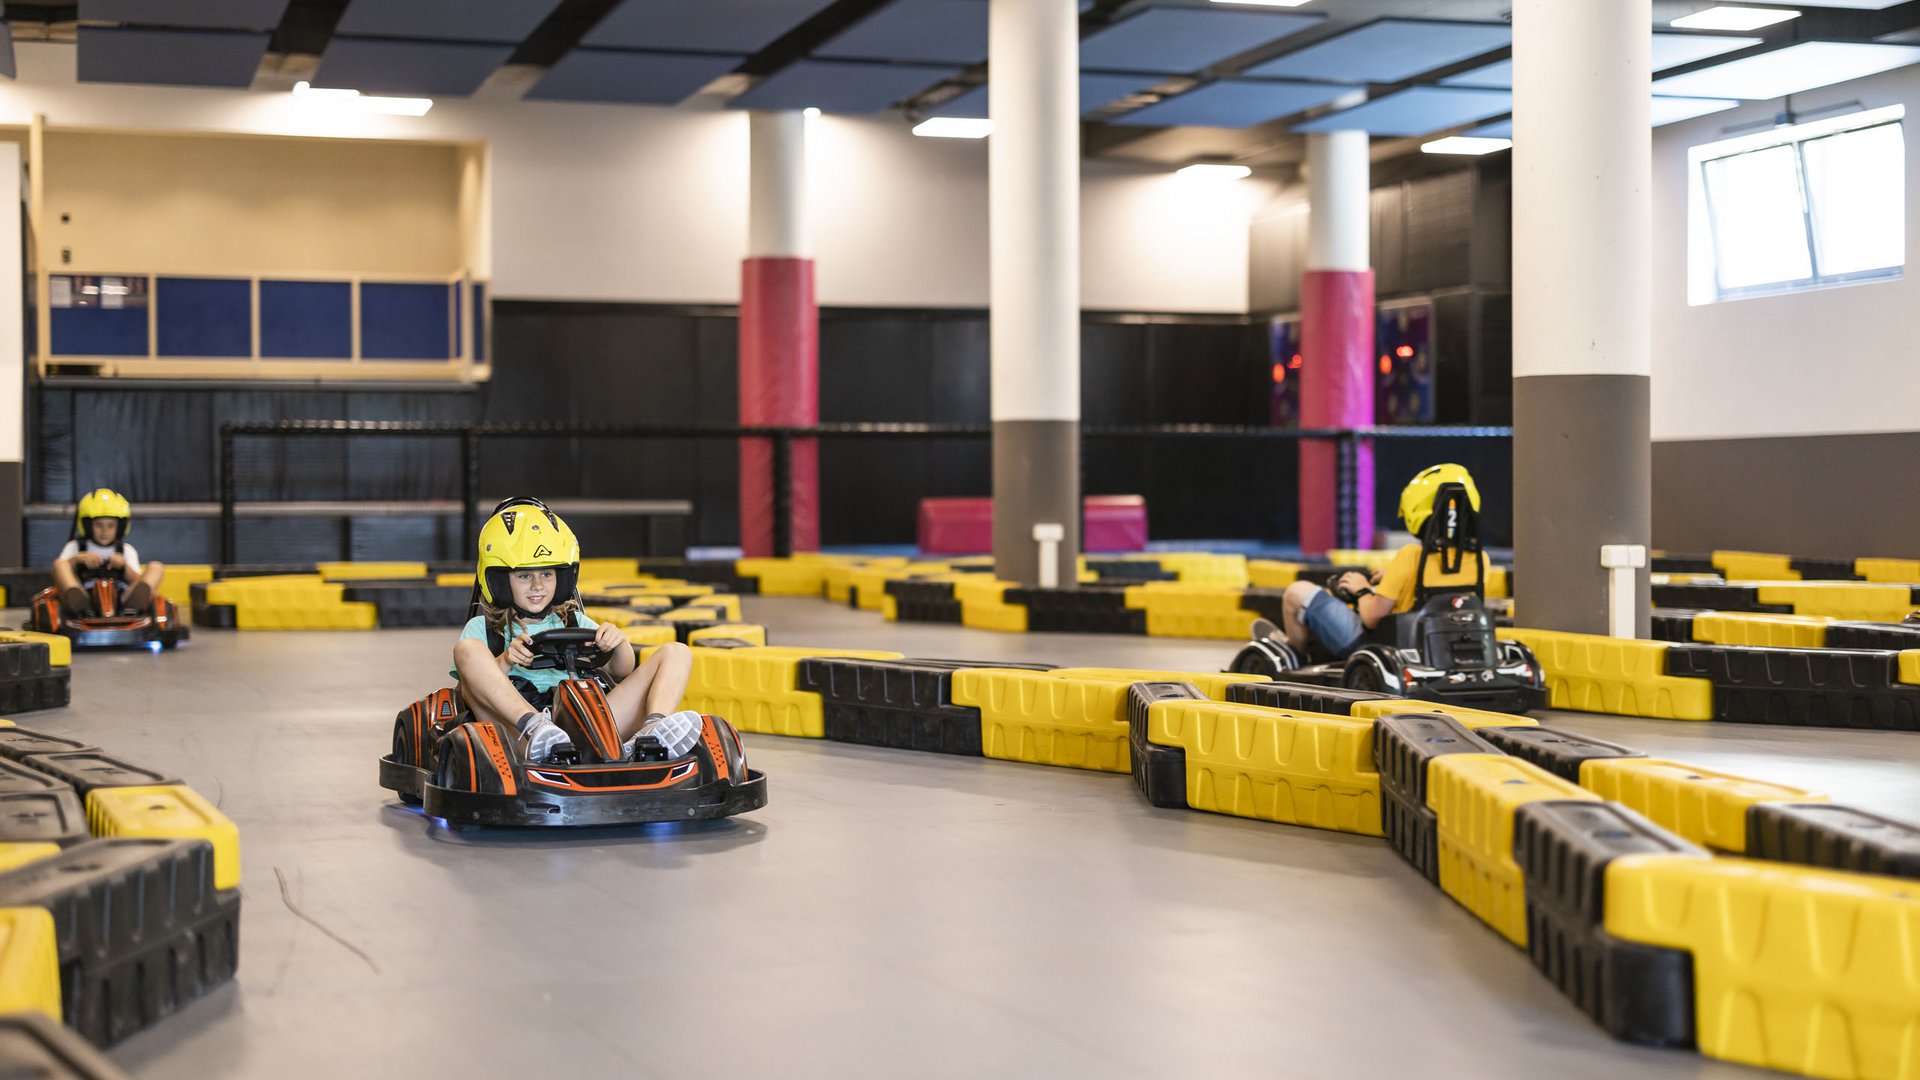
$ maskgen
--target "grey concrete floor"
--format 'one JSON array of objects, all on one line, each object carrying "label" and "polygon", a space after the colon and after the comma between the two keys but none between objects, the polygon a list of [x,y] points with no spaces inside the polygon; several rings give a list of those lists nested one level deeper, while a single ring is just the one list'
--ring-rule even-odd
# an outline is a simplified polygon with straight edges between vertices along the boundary
[{"label": "grey concrete floor", "polygon": [[[1381,841],[1148,806],[1124,776],[750,735],[750,760],[770,775],[770,806],[724,823],[571,832],[446,830],[397,805],[375,782],[395,710],[441,682],[453,631],[243,634],[207,630],[177,655],[118,654],[77,657],[73,707],[22,718],[30,726],[95,740],[128,758],[177,773],[225,809],[244,837],[242,963],[237,981],[111,1054],[140,1078],[549,1076],[580,1069],[636,1077],[1622,1076],[1728,1077],[1760,1074],[1686,1054],[1616,1045],[1585,1020],[1515,950],[1414,874]],[[1697,763],[1816,788],[1880,810],[1920,819],[1920,736],[1713,726],[1568,715],[1553,721]],[[1022,636],[901,624],[815,600],[754,599],[746,607],[781,643],[881,647],[918,655],[1217,670],[1232,643],[1059,635]]]}]

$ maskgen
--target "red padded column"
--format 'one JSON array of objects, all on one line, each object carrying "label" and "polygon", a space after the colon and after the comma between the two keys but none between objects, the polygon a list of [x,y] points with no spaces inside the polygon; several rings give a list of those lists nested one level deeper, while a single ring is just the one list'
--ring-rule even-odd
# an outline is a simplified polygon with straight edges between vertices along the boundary
[{"label": "red padded column", "polygon": [[[1302,277],[1302,366],[1300,373],[1301,428],[1370,427],[1374,417],[1374,274],[1369,270],[1307,270]],[[1304,553],[1317,554],[1338,546],[1338,443],[1326,440],[1301,440],[1299,464],[1300,543]],[[1373,449],[1370,441],[1362,441],[1355,451],[1356,546],[1371,547],[1374,523],[1374,480]]]},{"label": "red padded column", "polygon": [[[789,257],[754,257],[743,260],[739,329],[739,386],[740,422],[744,425],[812,425],[818,423],[818,324],[813,259]],[[740,454],[740,514],[743,554],[750,557],[774,554],[773,444],[770,439],[743,439]],[[817,440],[794,440],[790,476],[790,535],[794,552],[819,549],[819,518]]]}]

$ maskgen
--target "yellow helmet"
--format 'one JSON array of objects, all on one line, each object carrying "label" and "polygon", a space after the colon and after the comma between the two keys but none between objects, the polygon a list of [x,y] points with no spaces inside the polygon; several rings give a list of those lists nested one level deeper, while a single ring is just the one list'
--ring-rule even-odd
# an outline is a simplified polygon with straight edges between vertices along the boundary
[{"label": "yellow helmet", "polygon": [[79,500],[76,516],[76,534],[83,541],[89,539],[92,520],[96,518],[110,518],[118,521],[118,531],[115,539],[116,543],[125,541],[130,530],[131,518],[130,503],[124,496],[110,489],[102,487],[89,492]]},{"label": "yellow helmet", "polygon": [[1436,497],[1443,485],[1458,484],[1464,487],[1471,505],[1476,512],[1480,509],[1481,501],[1477,488],[1468,470],[1457,464],[1447,463],[1433,466],[1419,472],[1404,489],[1400,500],[1399,511],[1410,532],[1418,536],[1431,515]]},{"label": "yellow helmet", "polygon": [[[478,539],[477,585],[483,600],[490,605],[512,603],[512,594],[507,575],[517,569],[548,567],[556,569],[555,601],[572,598],[577,586],[580,555],[577,538],[564,521],[536,499],[515,499],[501,504],[483,526]],[[541,612],[521,612],[530,617],[537,617]]]}]

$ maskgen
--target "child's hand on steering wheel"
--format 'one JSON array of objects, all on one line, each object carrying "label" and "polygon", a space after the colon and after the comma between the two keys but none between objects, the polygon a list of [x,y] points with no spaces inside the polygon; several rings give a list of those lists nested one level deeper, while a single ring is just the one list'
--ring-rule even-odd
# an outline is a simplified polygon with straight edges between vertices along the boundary
[{"label": "child's hand on steering wheel", "polygon": [[1371,588],[1371,582],[1366,575],[1357,571],[1348,571],[1341,576],[1339,583],[1342,591],[1356,597]]},{"label": "child's hand on steering wheel", "polygon": [[520,633],[508,643],[504,655],[511,666],[525,667],[531,664],[535,657],[531,647],[531,637],[525,633]]},{"label": "child's hand on steering wheel", "polygon": [[595,636],[595,644],[602,652],[613,653],[627,639],[621,629],[610,623],[602,622],[597,625]]},{"label": "child's hand on steering wheel", "polygon": [[116,553],[109,558],[106,564],[108,568],[117,570],[124,569],[126,565],[124,557],[120,554]]},{"label": "child's hand on steering wheel", "polygon": [[101,565],[102,560],[97,554],[82,551],[74,555],[70,561],[85,569],[92,569]]}]

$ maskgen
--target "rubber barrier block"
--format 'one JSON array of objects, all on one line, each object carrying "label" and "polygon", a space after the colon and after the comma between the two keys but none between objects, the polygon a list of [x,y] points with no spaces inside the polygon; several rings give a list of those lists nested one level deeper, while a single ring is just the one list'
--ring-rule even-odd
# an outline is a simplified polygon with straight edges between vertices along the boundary
[{"label": "rubber barrier block", "polygon": [[1658,642],[1620,640],[1606,636],[1509,628],[1498,633],[1500,639],[1517,641],[1530,647],[1547,675],[1550,708],[1685,720],[1713,719],[1713,685],[1705,679],[1678,678],[1667,673],[1664,661],[1667,650],[1678,647]]},{"label": "rubber barrier block", "polygon": [[734,561],[692,561],[663,558],[643,558],[638,561],[638,569],[643,573],[650,572],[662,577],[674,577],[688,582],[706,584],[733,594],[751,594],[757,592],[759,585],[758,578],[743,576],[737,572]]},{"label": "rubber barrier block", "polygon": [[317,581],[320,576],[313,564],[289,563],[285,564],[242,564],[216,565],[214,569],[214,580],[220,580],[267,577],[303,577]]},{"label": "rubber barrier block", "polygon": [[1496,754],[1454,754],[1435,757],[1428,768],[1426,805],[1437,817],[1438,882],[1442,890],[1515,945],[1526,949],[1528,942],[1524,881],[1514,857],[1513,823],[1515,811],[1525,803],[1541,801],[1598,801],[1596,796],[1522,759]]},{"label": "rubber barrier block", "polygon": [[[1225,688],[1228,701],[1287,710],[1339,715],[1352,715],[1354,705],[1360,702],[1404,701],[1378,692],[1277,681],[1234,683]],[[1415,711],[1425,711],[1422,705],[1409,706]]]},{"label": "rubber barrier block", "polygon": [[1087,557],[1083,561],[1085,566],[1101,583],[1141,583],[1159,581],[1173,581],[1178,579],[1177,572],[1167,569],[1156,559],[1125,559]]},{"label": "rubber barrier block", "polygon": [[[1131,682],[1155,680],[1153,674],[1131,679],[1045,672],[964,668],[952,674],[951,703],[979,709],[982,720],[982,752],[985,757],[1057,766],[1130,774],[1129,733],[1125,711],[1127,688]],[[1178,675],[1168,675],[1157,681],[1178,681]]]},{"label": "rubber barrier block", "polygon": [[429,573],[429,567],[423,562],[320,562],[313,568],[323,579],[331,581],[352,581],[386,579],[425,579]]},{"label": "rubber barrier block", "polygon": [[1896,652],[1829,649],[1772,649],[1703,645],[1676,646],[1670,647],[1665,664],[1669,674],[1708,680],[1713,688],[1714,719],[1745,723],[1920,731],[1920,688],[1900,683]]},{"label": "rubber barrier block", "polygon": [[678,638],[673,624],[659,622],[642,622],[625,625],[620,628],[628,641],[637,648],[650,647],[675,642]]},{"label": "rubber barrier block", "polygon": [[1836,621],[1828,624],[1825,633],[1824,646],[1829,648],[1863,650],[1900,650],[1920,649],[1920,624],[1851,622]]},{"label": "rubber barrier block", "polygon": [[1673,553],[1656,550],[1650,553],[1649,567],[1652,573],[1717,573],[1710,554]]},{"label": "rubber barrier block", "polygon": [[1789,605],[1794,614],[1848,620],[1897,622],[1916,609],[1913,587],[1906,584],[1884,584],[1857,582],[1789,582],[1755,586],[1758,600],[1765,605]]},{"label": "rubber barrier block", "polygon": [[741,596],[718,593],[711,593],[702,596],[686,598],[679,608],[670,610],[660,617],[671,621],[676,610],[685,611],[706,611],[714,613],[724,621],[741,622],[744,618]]},{"label": "rubber barrier block", "polygon": [[1387,698],[1378,700],[1355,700],[1351,706],[1351,714],[1357,718],[1374,719],[1405,713],[1447,716],[1472,731],[1487,727],[1516,727],[1537,726],[1538,721],[1519,715],[1486,711],[1442,703],[1406,699]]},{"label": "rubber barrier block", "polygon": [[1206,700],[1204,694],[1190,684],[1175,682],[1140,682],[1129,685],[1127,705],[1131,770],[1137,787],[1152,805],[1165,808],[1188,808],[1185,750],[1180,746],[1154,744],[1149,737],[1149,709],[1156,703],[1169,700]]},{"label": "rubber barrier block", "polygon": [[51,673],[51,649],[45,644],[37,642],[0,642],[0,682],[45,676]]},{"label": "rubber barrier block", "polygon": [[1143,634],[1148,632],[1147,612],[1129,609],[1127,599],[1131,589],[1093,586],[1057,589],[1011,587],[1002,595],[1005,602],[1027,608],[1028,632],[1053,632]]},{"label": "rubber barrier block", "polygon": [[761,595],[820,597],[824,588],[826,565],[818,562],[773,558],[743,558],[735,561],[734,570],[738,576],[755,582],[754,592]]},{"label": "rubber barrier block", "polygon": [[98,837],[196,839],[207,841],[214,850],[214,887],[223,890],[235,888],[240,884],[240,852],[237,826],[218,809],[192,789],[183,785],[166,786],[97,788],[86,795],[86,817],[93,834]]},{"label": "rubber barrier block", "polygon": [[1920,879],[1920,827],[1847,807],[1822,803],[1806,804],[1756,803],[1747,810],[1747,856],[1846,871]]},{"label": "rubber barrier block", "polygon": [[954,593],[954,583],[949,581],[908,579],[888,580],[884,586],[887,595],[894,599],[896,618],[900,621],[946,623],[959,624],[962,620],[962,608]]},{"label": "rubber barrier block", "polygon": [[1855,576],[1865,581],[1909,584],[1920,583],[1920,560],[1876,558],[1859,558],[1854,563]]},{"label": "rubber barrier block", "polygon": [[62,849],[60,844],[49,842],[0,842],[0,872],[23,866],[58,853]]},{"label": "rubber barrier block", "polygon": [[1864,580],[1856,573],[1855,560],[1796,557],[1790,560],[1789,566],[1798,580],[1817,581],[1821,580],[1840,581]]},{"label": "rubber barrier block", "polygon": [[28,1080],[127,1080],[127,1075],[74,1033],[38,1012],[21,1012],[0,1017],[0,1075]]},{"label": "rubber barrier block", "polygon": [[1437,817],[1427,804],[1428,766],[1432,760],[1443,755],[1499,753],[1496,748],[1476,736],[1456,719],[1440,714],[1404,713],[1381,717],[1374,721],[1371,756],[1379,778],[1381,829],[1391,845],[1425,877],[1438,884]]},{"label": "rubber barrier block", "polygon": [[45,566],[36,567],[0,568],[0,589],[4,589],[9,597],[19,601],[53,585],[51,573]]},{"label": "rubber barrier block", "polygon": [[1820,649],[1827,646],[1826,629],[1831,619],[1813,616],[1701,612],[1692,621],[1694,642],[1721,645]]},{"label": "rubber barrier block", "polygon": [[67,1023],[96,1044],[107,1046],[163,1019],[233,975],[237,959],[239,893],[214,889],[214,849],[203,840],[108,839],[89,842],[0,876],[0,907],[42,907],[52,914],[58,940],[62,1006]]},{"label": "rubber barrier block", "polygon": [[432,627],[461,627],[469,620],[470,588],[424,584],[403,584],[381,583],[349,586],[342,591],[342,600],[352,603],[371,603],[374,607],[376,625],[382,628]]},{"label": "rubber barrier block", "polygon": [[684,559],[655,559],[641,560],[633,558],[609,557],[595,557],[581,559],[581,579],[586,580],[596,580],[614,577],[629,578],[642,574],[642,562],[663,563],[684,563]]},{"label": "rubber barrier block", "polygon": [[0,727],[0,757],[19,762],[32,755],[71,752],[93,749],[92,745],[84,742],[16,726]]},{"label": "rubber barrier block", "polygon": [[165,786],[180,784],[179,779],[123,761],[98,749],[33,755],[24,759],[24,764],[70,785],[83,799],[96,788]]},{"label": "rubber barrier block", "polygon": [[195,583],[190,588],[189,612],[192,624],[197,627],[227,629],[237,629],[237,613],[234,603],[214,604],[207,599],[209,583]]},{"label": "rubber barrier block", "polygon": [[1729,858],[1710,859],[1649,855],[1616,859],[1606,868],[1605,929],[1618,938],[1692,953],[1698,1046],[1704,1054],[1721,1059],[1824,1077],[1891,1077],[1912,1075],[1914,1046],[1920,1044],[1920,901],[1906,881]]},{"label": "rubber barrier block", "polygon": [[1151,583],[1127,587],[1124,591],[1126,607],[1145,613],[1145,632],[1154,636],[1186,637],[1220,639],[1244,639],[1257,613],[1243,605],[1246,590],[1240,587],[1179,581]]},{"label": "rubber barrier block", "polygon": [[1810,803],[1827,801],[1825,796],[1790,787],[1652,758],[1589,759],[1581,766],[1580,785],[1608,800],[1622,803],[1689,841],[1724,852],[1740,854],[1747,850],[1746,824],[1749,807],[1762,802]]},{"label": "rubber barrier block", "polygon": [[1177,746],[1184,750],[1186,802],[1193,809],[1370,836],[1383,836],[1379,777],[1371,758],[1373,722],[1342,716],[1288,712],[1259,706],[1165,697],[1146,706],[1146,742],[1162,747]]},{"label": "rubber barrier block", "polygon": [[989,575],[976,575],[971,578],[954,582],[954,594],[962,608],[962,624],[971,628],[1023,633],[1027,630],[1028,620],[1026,607],[1006,602],[1004,594],[1013,584],[994,579]]},{"label": "rubber barrier block", "polygon": [[1711,566],[1728,581],[1754,581],[1775,582],[1801,579],[1799,573],[1793,569],[1791,556],[1774,554],[1732,551],[1714,551],[1711,557]]},{"label": "rubber barrier block", "polygon": [[59,779],[15,761],[0,759],[0,842],[12,844],[72,844],[88,838],[89,833],[79,796],[70,785]]},{"label": "rubber barrier block", "polygon": [[1280,590],[1300,579],[1307,564],[1287,561],[1252,559],[1248,564],[1250,586],[1259,589]]},{"label": "rubber barrier block", "polygon": [[[60,964],[55,924],[52,915],[41,907],[0,907],[0,1013],[38,1012],[54,1020],[62,1018]],[[37,1080],[41,1074],[15,1071],[0,1053],[0,1076]],[[4,1036],[0,1036],[0,1048],[5,1046]]]},{"label": "rubber barrier block", "polygon": [[200,608],[224,604],[234,606],[236,629],[249,630],[373,629],[377,613],[371,603],[348,603],[343,599],[344,585],[321,581],[315,574],[218,580],[196,588],[196,625]]},{"label": "rubber barrier block", "polygon": [[1527,761],[1570,783],[1579,784],[1582,763],[1595,759],[1645,757],[1641,752],[1610,742],[1536,725],[1532,726],[1500,727],[1488,726],[1476,728],[1475,733],[1505,753]]},{"label": "rubber barrier block", "polygon": [[797,666],[803,660],[812,657],[894,660],[901,654],[886,651],[815,649],[789,647],[758,647],[733,649],[693,649],[693,671],[681,707],[726,718],[740,732],[820,738],[824,735],[822,700],[819,694],[796,689]]},{"label": "rubber barrier block", "polygon": [[800,661],[795,688],[819,694],[823,700],[825,738],[835,741],[967,756],[982,756],[982,723],[979,709],[955,704],[952,699],[952,676],[966,663],[923,659],[868,660],[814,658]]},{"label": "rubber barrier block", "polygon": [[1783,602],[1761,603],[1757,586],[1751,584],[1707,583],[1657,583],[1649,586],[1654,607],[1722,611],[1768,612],[1782,614],[1795,614],[1793,605]]},{"label": "rubber barrier block", "polygon": [[711,646],[723,641],[733,641],[749,646],[766,646],[769,642],[766,628],[762,625],[736,622],[728,622],[689,631],[686,636],[686,642],[691,645],[702,645]]},{"label": "rubber barrier block", "polygon": [[1263,676],[1217,672],[1198,672],[1121,668],[1081,667],[1050,668],[1053,677],[1093,679],[1126,683],[1145,681],[1184,682],[1194,685],[1214,701],[1225,701],[1228,688],[1235,684],[1265,681]]},{"label": "rubber barrier block", "polygon": [[1231,554],[1227,555],[1191,552],[1158,553],[1157,558],[1163,568],[1177,574],[1180,582],[1193,584],[1223,586],[1231,588],[1246,588],[1249,584],[1247,558],[1243,555]]},{"label": "rubber barrier block", "polygon": [[71,686],[71,668],[54,668],[49,674],[0,681],[0,712],[17,713],[64,707],[70,702]]},{"label": "rubber barrier block", "polygon": [[1524,881],[1529,956],[1533,962],[1578,1008],[1616,1039],[1653,1046],[1691,1046],[1694,1039],[1692,959],[1687,951],[1622,941],[1605,930],[1605,867],[1618,857],[1659,853],[1710,859],[1709,853],[1678,838],[1617,803],[1578,801],[1540,801],[1518,807],[1514,817],[1513,855]]},{"label": "rubber barrier block", "polygon": [[1673,643],[1689,643],[1693,641],[1693,623],[1699,612],[1687,610],[1657,608],[1652,612],[1650,634],[1652,640]]},{"label": "rubber barrier block", "polygon": [[27,630],[0,630],[0,642],[9,643],[36,643],[44,645],[48,651],[47,661],[48,667],[65,667],[71,664],[71,639],[59,634],[50,634]]}]

